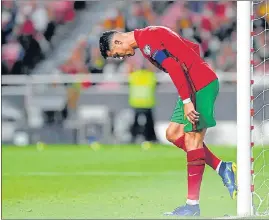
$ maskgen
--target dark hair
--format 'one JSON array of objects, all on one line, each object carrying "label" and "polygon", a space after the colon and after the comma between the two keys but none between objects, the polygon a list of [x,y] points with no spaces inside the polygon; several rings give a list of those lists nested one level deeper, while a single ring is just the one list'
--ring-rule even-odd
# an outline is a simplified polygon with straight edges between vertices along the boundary
[{"label": "dark hair", "polygon": [[99,44],[101,54],[106,60],[107,56],[107,51],[111,50],[110,49],[110,46],[111,40],[114,34],[118,32],[114,30],[110,30],[110,31],[103,32],[102,36],[100,37]]}]

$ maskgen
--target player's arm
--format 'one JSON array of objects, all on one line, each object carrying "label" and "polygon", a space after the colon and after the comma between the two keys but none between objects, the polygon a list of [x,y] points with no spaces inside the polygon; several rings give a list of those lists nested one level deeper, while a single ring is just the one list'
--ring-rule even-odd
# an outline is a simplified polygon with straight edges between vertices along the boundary
[{"label": "player's arm", "polygon": [[[177,62],[174,58],[167,55],[164,50],[159,50],[153,55],[153,59],[166,70],[169,74],[173,82],[176,87],[181,98],[184,102],[185,104],[190,98],[191,93],[190,88],[187,79],[179,62]],[[162,46],[173,55],[177,56],[177,50],[187,50],[186,49],[190,50],[180,37],[176,36],[171,32],[171,33],[167,30],[160,30],[162,31],[157,31],[153,34],[159,39],[157,39]],[[180,52],[184,54],[184,51]]]},{"label": "player's arm", "polygon": [[[170,77],[172,80],[177,89],[179,95],[183,101],[184,104],[190,102],[191,91],[190,90],[187,80],[183,71],[182,68],[179,63],[175,61],[172,57],[168,57],[161,62],[161,63],[165,70],[169,73]],[[160,56],[161,54],[157,55]]]},{"label": "player's arm", "polygon": [[184,112],[188,120],[193,124],[194,124],[198,121],[199,117],[199,113],[195,111],[195,110],[194,106],[190,98],[190,89],[186,78],[184,72],[183,72],[181,67],[178,62],[176,62],[173,58],[169,57],[164,60],[162,65],[168,72],[173,82],[177,89],[180,96],[183,101],[184,105]]},{"label": "player's arm", "polygon": [[[167,56],[164,51],[157,51],[154,57],[155,61],[161,65],[169,74],[173,82],[177,89],[180,96],[183,101],[184,105],[184,111],[190,122],[194,124],[198,119],[198,115],[199,113],[195,111],[194,106],[190,99],[191,93],[190,87],[185,75],[179,62],[175,61],[172,57]],[[162,33],[157,35],[159,38],[161,44],[163,44],[164,48],[168,50],[171,54],[177,55],[179,49],[184,55],[184,51],[190,50],[190,49],[179,36],[174,35],[172,32],[166,31],[162,31]]]}]

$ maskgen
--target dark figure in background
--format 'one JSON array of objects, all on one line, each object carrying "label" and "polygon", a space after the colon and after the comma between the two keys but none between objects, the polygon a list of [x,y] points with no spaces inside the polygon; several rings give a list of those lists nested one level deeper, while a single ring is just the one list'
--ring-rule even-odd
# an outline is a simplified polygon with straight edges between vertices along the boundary
[{"label": "dark figure in background", "polygon": [[[144,69],[138,70],[131,73],[129,79],[129,104],[133,109],[135,113],[134,122],[131,128],[132,139],[132,143],[136,142],[137,135],[143,135],[146,141],[155,142],[157,141],[156,135],[154,127],[153,109],[155,105],[155,99],[156,81],[155,74],[151,71]],[[141,117],[144,117],[145,120],[141,120]]]},{"label": "dark figure in background", "polygon": [[74,8],[77,10],[81,10],[86,8],[86,1],[75,1],[74,4]]},{"label": "dark figure in background", "polygon": [[51,43],[52,37],[54,36],[56,29],[57,25],[55,21],[53,20],[51,20],[48,24],[46,29],[44,33],[44,36],[47,41]]},{"label": "dark figure in background", "polygon": [[[154,121],[152,109],[142,109],[136,108],[138,109],[134,109],[135,111],[134,123],[131,128],[132,139],[131,142],[134,143],[136,142],[136,139],[139,134],[142,134],[145,138],[146,141],[153,142],[157,142],[157,139],[154,127]],[[139,124],[139,118],[142,116],[144,116],[146,120],[146,122],[143,126]]]},{"label": "dark figure in background", "polygon": [[[40,46],[36,39],[30,34],[28,35],[24,34],[20,36],[19,35],[18,40],[24,49],[25,53],[25,55],[23,59],[23,63],[27,68],[29,70],[33,69],[36,64],[41,60],[42,60],[44,56],[42,53],[41,47]],[[26,72],[28,72],[27,70]]]}]

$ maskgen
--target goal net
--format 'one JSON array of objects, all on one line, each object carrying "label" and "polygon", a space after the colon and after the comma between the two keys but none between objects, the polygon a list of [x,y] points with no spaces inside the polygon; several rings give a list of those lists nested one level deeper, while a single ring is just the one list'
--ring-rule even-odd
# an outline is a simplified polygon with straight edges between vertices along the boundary
[{"label": "goal net", "polygon": [[251,153],[251,175],[252,183],[251,187],[252,195],[252,214],[257,215],[269,215],[269,148],[268,144],[269,134],[268,130],[269,122],[269,84],[268,86],[269,78],[269,4],[269,0],[264,0],[262,1],[253,1],[251,4],[251,60],[251,118],[252,122],[251,133],[251,144],[252,148]]}]

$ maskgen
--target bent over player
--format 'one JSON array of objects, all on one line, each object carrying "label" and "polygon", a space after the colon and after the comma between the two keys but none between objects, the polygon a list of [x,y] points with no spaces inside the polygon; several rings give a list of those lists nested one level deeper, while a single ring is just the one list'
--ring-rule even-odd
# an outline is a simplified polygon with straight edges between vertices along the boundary
[{"label": "bent over player", "polygon": [[233,199],[236,197],[237,189],[235,175],[236,167],[234,163],[230,162],[223,162],[208,149],[204,142],[204,138],[206,133],[207,128],[214,127],[216,123],[214,116],[214,104],[219,91],[219,82],[215,73],[200,56],[199,45],[185,39],[166,27],[156,26],[150,26],[142,29],[137,29],[131,32],[125,33],[114,31],[110,31],[104,32],[100,38],[100,49],[101,53],[104,58],[110,57],[123,59],[127,57],[135,55],[135,49],[139,48],[145,58],[161,70],[168,73],[177,89],[179,97],[166,134],[168,140],[178,147],[183,149],[187,154],[188,192],[186,204],[177,208],[173,211],[165,214],[175,216],[200,216],[199,202],[200,188],[204,171],[205,164],[211,166],[221,177],[225,186],[228,188],[230,195]]}]

